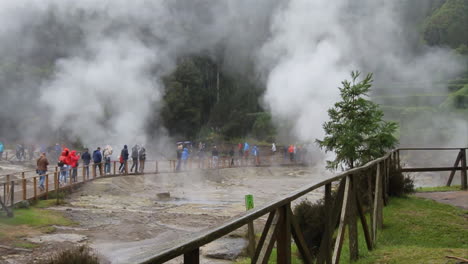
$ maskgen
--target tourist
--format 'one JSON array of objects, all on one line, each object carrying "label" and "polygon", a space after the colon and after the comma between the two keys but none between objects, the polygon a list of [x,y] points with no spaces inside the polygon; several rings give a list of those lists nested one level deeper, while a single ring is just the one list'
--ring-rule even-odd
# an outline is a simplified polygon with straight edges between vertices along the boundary
[{"label": "tourist", "polygon": [[140,146],[136,145],[132,148],[131,158],[132,156],[133,163],[131,169],[131,173],[135,168],[135,173],[139,172],[138,171],[138,159],[139,147]]},{"label": "tourist", "polygon": [[60,167],[60,176],[59,183],[62,184],[63,184],[67,182],[68,170],[69,155],[69,151],[66,147],[62,152],[59,158],[58,166]]},{"label": "tourist", "polygon": [[290,157],[290,161],[293,162],[295,157],[294,158],[295,147],[292,145],[290,145],[288,149],[289,157]]},{"label": "tourist", "polygon": [[76,182],[77,182],[77,172],[79,163],[78,162],[80,158],[79,154],[77,155],[75,150],[72,150],[70,154],[70,166],[72,171],[71,176],[71,181]]},{"label": "tourist", "polygon": [[235,154],[234,147],[231,147],[231,150],[229,151],[229,155],[231,159],[230,166],[231,167],[235,166],[234,165],[234,156]]},{"label": "tourist", "polygon": [[113,154],[113,150],[111,146],[110,145],[106,145],[103,151],[104,161],[105,162],[104,171],[105,174],[110,174],[111,172],[111,155]]},{"label": "tourist", "polygon": [[120,160],[121,166],[120,164],[119,171],[120,173],[127,172],[127,162],[129,155],[127,145],[124,145],[124,147],[121,151]]},{"label": "tourist", "polygon": [[190,154],[188,149],[186,145],[185,145],[182,152],[181,157],[183,164],[184,170],[188,169],[187,168],[187,162],[189,158]]},{"label": "tourist", "polygon": [[247,165],[248,165],[249,151],[250,147],[248,143],[246,142],[245,141],[243,151],[245,160],[247,161]]},{"label": "tourist", "polygon": [[0,141],[0,159],[1,161],[3,157],[4,147],[3,142]]},{"label": "tourist", "polygon": [[140,151],[139,152],[139,158],[140,172],[143,173],[144,173],[145,162],[146,158],[146,151],[144,147],[141,147]]},{"label": "tourist", "polygon": [[44,152],[43,152],[37,161],[37,170],[36,168],[37,173],[40,177],[39,178],[39,189],[42,191],[46,190],[45,189],[44,185],[45,179],[47,172],[47,167],[49,164],[49,163],[46,157],[46,153]]},{"label": "tourist", "polygon": [[177,156],[177,160],[176,171],[180,171],[181,161],[182,153],[183,149],[182,144],[178,144],[177,149],[177,153],[176,151]]},{"label": "tourist", "polygon": [[212,152],[212,157],[213,167],[218,167],[219,152],[216,145],[215,147],[214,145]]},{"label": "tourist", "polygon": [[98,147],[93,153],[92,157],[93,159],[93,168],[94,176],[98,175],[97,174],[96,169],[98,167],[100,176],[102,176],[102,155],[100,147]]},{"label": "tourist", "polygon": [[85,148],[85,150],[83,154],[82,153],[81,158],[83,161],[84,168],[87,179],[89,179],[89,165],[91,160],[91,156],[88,148]]},{"label": "tourist", "polygon": [[271,152],[272,150],[272,155],[274,155],[276,153],[277,149],[276,148],[276,144],[274,143],[272,143]]},{"label": "tourist", "polygon": [[57,158],[60,157],[61,153],[62,153],[62,149],[60,145],[58,144],[60,143],[56,143],[54,147],[55,153]]},{"label": "tourist", "polygon": [[252,150],[252,154],[254,157],[254,159],[255,165],[259,166],[258,165],[260,164],[259,159],[259,148],[258,150],[257,146],[254,146]]}]

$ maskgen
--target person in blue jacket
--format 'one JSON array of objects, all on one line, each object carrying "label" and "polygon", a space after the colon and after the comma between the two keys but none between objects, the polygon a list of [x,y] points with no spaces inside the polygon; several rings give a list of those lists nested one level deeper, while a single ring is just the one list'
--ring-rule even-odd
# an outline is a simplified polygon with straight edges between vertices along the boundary
[{"label": "person in blue jacket", "polygon": [[83,161],[85,172],[88,179],[89,179],[89,165],[91,160],[91,156],[89,152],[88,148],[85,148],[85,150],[83,154],[82,152],[81,158]]},{"label": "person in blue jacket", "polygon": [[4,150],[4,146],[2,142],[0,140],[0,160],[2,160]]},{"label": "person in blue jacket", "polygon": [[246,141],[244,144],[244,157],[247,159],[249,156],[249,151],[250,147],[248,143]]},{"label": "person in blue jacket", "polygon": [[118,171],[122,173],[127,171],[126,165],[127,167],[127,161],[129,157],[129,154],[127,145],[124,145],[124,147],[121,151],[120,159],[121,163],[121,164]]},{"label": "person in blue jacket", "polygon": [[98,147],[93,153],[92,157],[93,159],[93,169],[95,172],[97,167],[99,170],[100,176],[102,176],[102,154],[100,150],[100,147]]},{"label": "person in blue jacket", "polygon": [[187,167],[187,162],[190,155],[188,148],[185,146],[184,145],[184,149],[183,149],[181,158],[183,162],[184,169],[188,168]]}]

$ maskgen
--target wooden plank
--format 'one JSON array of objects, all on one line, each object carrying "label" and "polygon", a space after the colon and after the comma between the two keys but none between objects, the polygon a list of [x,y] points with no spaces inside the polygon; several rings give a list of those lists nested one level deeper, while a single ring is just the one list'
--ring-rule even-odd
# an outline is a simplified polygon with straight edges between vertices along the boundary
[{"label": "wooden plank", "polygon": [[280,221],[277,226],[278,230],[277,235],[277,264],[291,264],[291,223],[289,211],[290,211],[290,204],[287,204],[278,209],[280,213]]},{"label": "wooden plank", "polygon": [[[456,159],[454,164],[453,167],[458,167],[462,157],[462,151],[459,151],[459,152]],[[456,172],[456,170],[452,170],[448,180],[446,186],[451,186],[452,181]]]},{"label": "wooden plank", "polygon": [[419,167],[417,168],[403,168],[402,167],[401,172],[429,172],[448,171],[454,171],[452,170],[461,171],[462,169],[462,167],[427,167],[423,168]]},{"label": "wooden plank", "polygon": [[381,187],[381,177],[380,164],[377,164],[376,174],[376,178],[373,207],[373,232],[372,241],[374,242],[374,246],[375,246],[377,238],[377,231],[378,221],[379,199]]},{"label": "wooden plank", "polygon": [[272,211],[269,215],[264,227],[263,231],[256,247],[255,253],[252,259],[251,260],[252,263],[256,263],[259,257],[259,256],[264,244],[273,221],[276,211]]},{"label": "wooden plank", "polygon": [[361,222],[362,227],[364,232],[365,239],[368,250],[372,250],[373,248],[371,234],[367,223],[367,219],[366,219],[364,210],[361,203],[359,195],[355,195],[357,212],[358,212]]},{"label": "wooden plank", "polygon": [[347,216],[348,228],[348,232],[349,240],[348,238],[349,246],[349,253],[350,261],[357,261],[359,253],[358,244],[358,238],[356,210],[356,202],[355,198],[357,194],[355,181],[356,175],[349,175],[350,181],[351,182],[349,191],[348,210]]},{"label": "wooden plank", "polygon": [[[458,150],[461,148],[398,148],[398,150],[408,151],[410,150],[415,151],[419,151],[436,150]],[[464,149],[466,149],[465,147]]]},{"label": "wooden plank", "polygon": [[468,189],[467,182],[467,172],[466,155],[466,151],[465,149],[461,149],[462,154],[461,163],[462,170],[461,171],[461,186],[462,190],[466,190]]},{"label": "wooden plank", "polygon": [[15,186],[15,182],[13,181],[11,181],[11,185],[10,196],[11,194],[10,201],[11,203],[10,206],[11,204],[10,208],[11,206],[10,214],[8,214],[9,217],[13,217],[14,216],[14,212],[13,208],[15,203],[14,200]]},{"label": "wooden plank", "polygon": [[199,258],[199,248],[197,248],[193,250],[184,254],[184,264],[198,264],[200,263]]},{"label": "wooden plank", "polygon": [[351,181],[350,183],[350,178],[349,175],[346,179],[343,203],[341,211],[340,222],[339,226],[333,254],[332,261],[333,264],[338,264],[340,260],[342,245],[343,245],[345,232],[346,222],[347,213],[349,198],[350,189]]},{"label": "wooden plank", "polygon": [[289,213],[291,221],[291,227],[292,235],[300,253],[302,257],[302,261],[306,264],[312,264],[313,262],[313,258],[308,248],[299,225],[296,220],[290,207],[289,209]]},{"label": "wooden plank", "polygon": [[[334,230],[336,226],[339,222],[343,201],[345,186],[346,179],[342,179],[340,183],[338,189],[337,194],[333,203],[331,213],[331,218],[329,227],[330,232],[328,238],[323,235],[321,242],[318,255],[317,260],[319,264],[324,263],[328,260],[327,264],[328,263],[332,263],[332,241]],[[327,250],[327,243],[324,241],[329,240],[329,247]],[[326,229],[325,231],[327,234],[328,232]]]},{"label": "wooden plank", "polygon": [[261,248],[260,253],[259,251],[258,257],[254,263],[268,264],[270,255],[274,245],[276,238],[276,234],[278,231],[277,225],[280,220],[280,212],[276,211],[273,218],[270,228],[269,228],[265,238],[265,244]]}]

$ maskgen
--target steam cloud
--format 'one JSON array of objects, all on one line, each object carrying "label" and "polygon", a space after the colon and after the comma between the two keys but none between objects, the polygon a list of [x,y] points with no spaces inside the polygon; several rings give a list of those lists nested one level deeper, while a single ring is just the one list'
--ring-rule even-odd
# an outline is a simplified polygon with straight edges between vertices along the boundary
[{"label": "steam cloud", "polygon": [[[338,97],[337,85],[355,68],[375,73],[378,87],[386,87],[387,83],[405,82],[423,79],[429,84],[457,73],[460,68],[455,58],[445,49],[414,50],[416,27],[409,27],[412,18],[427,8],[424,0],[409,4],[405,1],[361,0],[357,1],[291,0],[287,2],[267,0],[213,1],[204,0],[144,1],[105,0],[101,1],[20,0],[0,2],[0,20],[3,26],[0,30],[0,47],[2,71],[0,78],[0,103],[2,107],[0,118],[19,125],[22,137],[38,137],[44,127],[63,129],[72,137],[79,138],[87,144],[146,142],[145,126],[147,119],[160,104],[164,89],[160,78],[175,69],[177,59],[185,55],[202,53],[223,57],[224,67],[241,72],[247,64],[254,63],[267,88],[263,103],[278,121],[287,120],[292,123],[294,136],[301,140],[312,140],[323,135],[321,125],[327,118],[326,110]],[[31,74],[17,77],[11,67],[26,67]],[[6,133],[5,126],[0,133]]]}]

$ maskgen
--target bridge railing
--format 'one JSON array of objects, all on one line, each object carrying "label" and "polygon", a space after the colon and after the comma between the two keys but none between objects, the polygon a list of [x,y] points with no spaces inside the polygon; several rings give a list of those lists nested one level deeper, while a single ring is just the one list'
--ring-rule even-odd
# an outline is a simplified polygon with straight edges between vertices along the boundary
[{"label": "bridge railing", "polygon": [[[185,161],[180,161],[180,168],[177,167],[178,160],[152,160],[138,161],[138,171],[131,171],[133,165],[133,161],[126,161],[122,168],[122,173],[120,169],[121,162],[115,161],[109,163],[109,169],[107,173],[105,171],[105,161],[98,164],[93,163],[77,166],[76,169],[69,168],[64,170],[57,166],[49,166],[50,169],[42,177],[36,173],[36,170],[28,170],[1,175],[0,176],[0,210],[3,206],[10,207],[19,202],[32,199],[36,200],[42,197],[48,198],[52,192],[58,198],[58,192],[86,182],[105,177],[112,177],[122,175],[133,175],[181,172],[195,170],[207,170],[240,167],[247,167],[281,165],[297,165],[302,164],[296,160],[291,161],[278,155],[274,156],[262,156],[258,158],[251,156],[247,158],[243,157],[220,157],[216,160],[207,157],[200,159],[195,158]],[[76,177],[72,177],[74,169],[76,172]],[[66,178],[61,177],[62,173],[67,174]],[[44,180],[41,189],[41,177]]]}]

